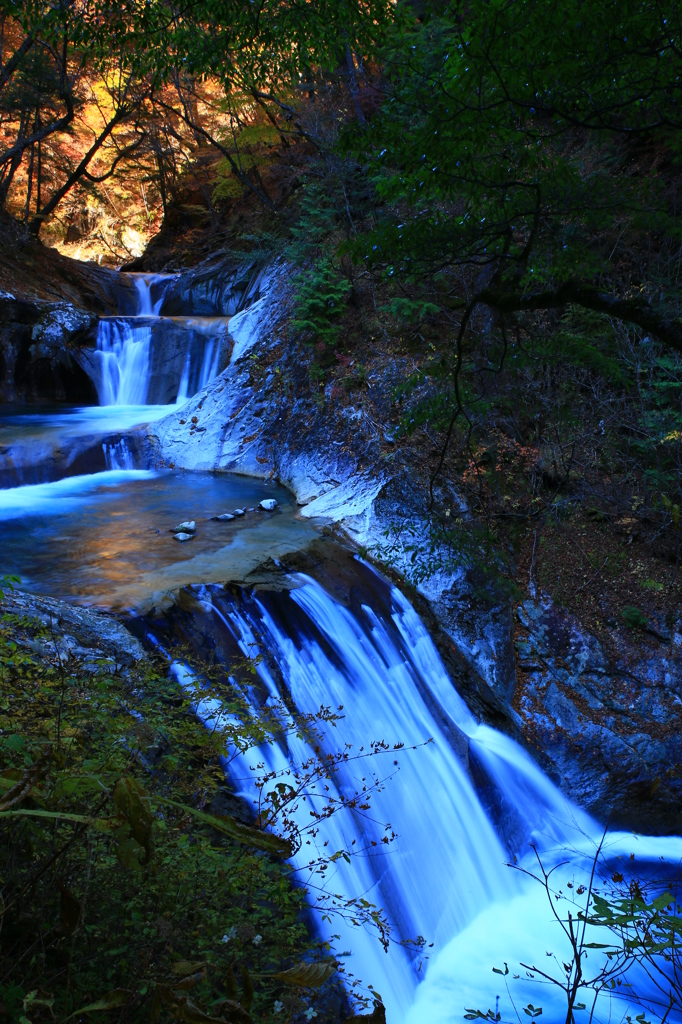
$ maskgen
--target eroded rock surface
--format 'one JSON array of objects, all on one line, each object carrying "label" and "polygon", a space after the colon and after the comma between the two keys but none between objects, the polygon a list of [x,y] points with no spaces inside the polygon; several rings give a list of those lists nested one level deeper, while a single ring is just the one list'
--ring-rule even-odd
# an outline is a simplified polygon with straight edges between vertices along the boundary
[{"label": "eroded rock surface", "polygon": [[623,631],[616,639],[614,654],[607,654],[598,638],[587,632],[576,618],[544,596],[536,601],[528,600],[518,606],[516,640],[520,683],[515,701],[526,737],[548,756],[564,789],[614,824],[625,824],[634,818],[640,828],[678,832],[682,824],[682,638],[674,632],[668,642],[654,638],[650,644],[641,636],[636,642]]},{"label": "eroded rock surface", "polygon": [[5,591],[4,598],[0,603],[0,612],[29,617],[42,623],[51,633],[45,652],[52,656],[58,655],[65,663],[76,657],[82,667],[94,672],[104,669],[110,671],[120,667],[129,667],[146,658],[145,651],[139,641],[117,620],[90,610],[51,598],[38,596],[15,590],[12,594]]},{"label": "eroded rock surface", "polygon": [[1,293],[0,301],[0,401],[27,403],[42,401],[63,401],[75,404],[90,404],[97,401],[97,392],[84,365],[81,346],[86,343],[97,320],[96,315],[79,309],[67,302],[55,303],[17,299],[10,293]]},{"label": "eroded rock surface", "polygon": [[[434,551],[435,572],[417,580],[413,599],[428,623],[455,683],[474,712],[524,742],[564,791],[577,802],[615,824],[659,832],[679,828],[679,780],[682,775],[682,747],[678,738],[677,691],[679,672],[676,651],[624,644],[623,662],[607,662],[597,643],[561,612],[538,601],[520,607],[494,585],[494,572],[484,579],[447,553]],[[419,453],[395,437],[394,388],[405,375],[406,367],[391,360],[346,393],[328,387],[323,396],[310,385],[307,355],[287,331],[291,289],[288,268],[280,263],[262,276],[259,299],[231,319],[232,358],[226,370],[179,411],[152,425],[138,443],[149,446],[148,458],[185,468],[229,471],[278,480],[295,492],[303,516],[322,517],[384,563],[409,576],[414,548],[429,536],[428,483]],[[451,505],[454,514],[467,514],[457,494],[438,492],[440,506]]]}]

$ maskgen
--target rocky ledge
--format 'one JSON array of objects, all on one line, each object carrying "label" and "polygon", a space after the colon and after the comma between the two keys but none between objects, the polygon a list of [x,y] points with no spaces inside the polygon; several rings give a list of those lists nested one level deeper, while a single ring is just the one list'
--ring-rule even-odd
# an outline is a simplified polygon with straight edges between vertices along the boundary
[{"label": "rocky ledge", "polygon": [[[678,831],[682,826],[682,745],[679,738],[682,682],[679,633],[645,642],[634,635],[620,635],[616,653],[606,655],[598,638],[544,595],[513,601],[463,562],[453,567],[446,552],[432,551],[433,571],[417,582],[410,594],[429,624],[455,684],[474,712],[524,743],[559,786],[576,801],[611,824],[652,832]],[[180,410],[148,427],[135,441],[150,461],[184,468],[227,471],[276,480],[294,491],[305,517],[321,517],[386,568],[410,579],[414,546],[430,533],[424,460],[413,446],[395,433],[394,389],[409,368],[393,359],[373,359],[371,372],[357,373],[349,363],[345,387],[318,388],[308,377],[309,353],[290,335],[288,325],[291,301],[290,270],[284,263],[270,267],[260,280],[260,298],[229,321],[233,349],[229,367]],[[465,514],[459,494],[439,492],[439,502]]]},{"label": "rocky ledge", "polygon": [[15,590],[5,594],[0,604],[2,613],[29,618],[42,624],[51,633],[51,639],[37,653],[46,655],[52,659],[58,657],[66,664],[73,659],[77,659],[81,671],[95,672],[124,670],[144,660],[147,656],[140,642],[118,621],[108,616],[58,600]]}]

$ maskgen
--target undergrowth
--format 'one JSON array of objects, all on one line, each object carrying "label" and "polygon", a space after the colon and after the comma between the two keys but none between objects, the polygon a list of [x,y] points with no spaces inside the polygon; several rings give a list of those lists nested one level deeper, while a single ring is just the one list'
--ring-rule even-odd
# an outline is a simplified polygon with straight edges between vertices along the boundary
[{"label": "undergrowth", "polygon": [[[313,939],[305,911],[306,895],[285,860],[303,840],[290,813],[303,788],[334,772],[329,764],[308,765],[284,791],[271,778],[263,780],[260,817],[246,818],[226,785],[225,764],[248,748],[281,739],[281,719],[271,710],[258,717],[249,712],[238,688],[224,689],[206,672],[182,688],[169,676],[167,663],[144,660],[127,667],[76,653],[50,625],[7,612],[0,623],[0,896],[2,967],[0,978],[0,1015],[21,1024],[106,1017],[121,1021],[298,1021],[328,1018],[328,1006],[335,1006],[335,1020],[344,1002],[337,965],[328,946]],[[208,730],[193,713],[198,701],[220,694],[221,722]],[[365,900],[344,907],[359,923],[380,925],[380,913]],[[289,720],[292,730],[315,731],[316,720]]]}]

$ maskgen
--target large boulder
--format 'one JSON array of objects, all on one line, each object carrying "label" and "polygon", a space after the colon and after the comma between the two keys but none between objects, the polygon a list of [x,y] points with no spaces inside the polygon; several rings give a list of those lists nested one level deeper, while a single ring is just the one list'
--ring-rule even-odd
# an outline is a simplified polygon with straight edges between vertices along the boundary
[{"label": "large boulder", "polygon": [[37,300],[16,299],[12,294],[4,292],[0,294],[0,401],[7,403],[51,402],[62,401],[77,404],[91,404],[97,402],[97,392],[80,359],[80,348],[91,333],[97,317],[66,302],[54,303]]}]

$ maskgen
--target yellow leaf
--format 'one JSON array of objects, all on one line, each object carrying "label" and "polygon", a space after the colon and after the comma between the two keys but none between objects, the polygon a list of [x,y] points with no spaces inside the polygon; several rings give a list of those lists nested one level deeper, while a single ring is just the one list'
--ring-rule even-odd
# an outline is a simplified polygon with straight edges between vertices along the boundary
[{"label": "yellow leaf", "polygon": [[215,816],[168,798],[152,798],[153,802],[165,805],[173,806],[195,817],[231,838],[265,852],[271,853],[284,857],[291,857],[294,851],[292,845],[288,840],[276,835],[258,830],[241,824],[228,815]]},{"label": "yellow leaf", "polygon": [[247,966],[242,966],[242,993],[241,1004],[247,1012],[251,1009],[255,995],[253,982],[246,967]]},{"label": "yellow leaf", "polygon": [[208,966],[206,961],[195,962],[185,961],[178,961],[173,964],[171,969],[172,973],[184,976],[192,974]]},{"label": "yellow leaf", "polygon": [[133,838],[145,851],[145,858],[139,860],[140,865],[144,865],[150,862],[153,853],[152,832],[153,820],[148,796],[140,784],[130,777],[122,777],[116,784],[113,795],[115,805],[128,820]]}]

